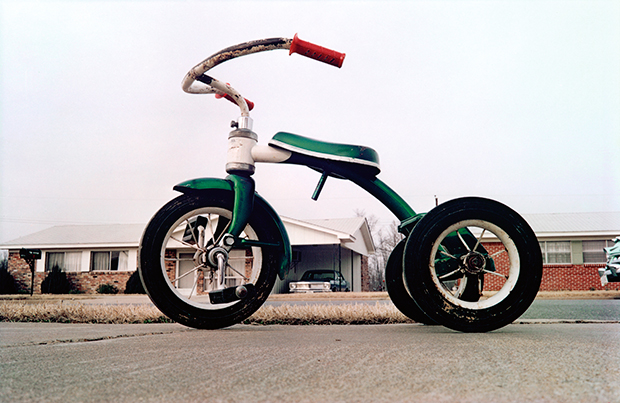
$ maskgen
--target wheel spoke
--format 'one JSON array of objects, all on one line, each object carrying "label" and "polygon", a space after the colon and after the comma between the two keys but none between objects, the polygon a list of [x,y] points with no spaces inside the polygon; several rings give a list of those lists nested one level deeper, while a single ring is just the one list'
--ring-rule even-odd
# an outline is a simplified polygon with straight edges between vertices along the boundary
[{"label": "wheel spoke", "polygon": [[494,258],[499,255],[503,253],[506,253],[507,251],[508,250],[505,249],[501,250],[492,254],[492,255],[489,256],[492,258]]},{"label": "wheel spoke", "polygon": [[189,221],[189,219],[186,219],[186,226],[189,227],[190,231],[191,234],[195,244],[198,245],[198,241],[195,236],[195,234]]},{"label": "wheel spoke", "polygon": [[227,264],[227,267],[236,273],[240,276],[246,281],[249,281],[249,278],[245,276],[245,275],[241,273],[229,264]]},{"label": "wheel spoke", "polygon": [[483,230],[479,238],[478,239],[476,244],[474,248],[473,247],[473,251],[477,251],[476,250],[480,244],[483,236],[484,236],[484,235],[486,231],[486,229],[483,229]]},{"label": "wheel spoke", "polygon": [[196,277],[193,284],[192,288],[188,297],[188,299],[191,299],[192,296],[197,287],[198,277],[197,275]]},{"label": "wheel spoke", "polygon": [[453,287],[449,287],[444,283],[442,283],[445,289],[456,298],[460,298],[460,297],[464,291],[464,287],[466,284],[462,283],[467,280],[465,275],[464,275],[460,278],[452,281],[456,281]]},{"label": "wheel spoke", "polygon": [[202,265],[197,266],[185,273],[171,280],[173,283],[183,278],[199,269],[204,267],[204,264],[200,264]]},{"label": "wheel spoke", "polygon": [[[210,213],[209,217],[209,221],[211,224],[211,242],[213,242],[208,245],[217,245],[220,241],[222,237],[227,231],[230,225],[231,221],[219,215],[216,220],[212,219]],[[215,228],[212,226],[215,220]]]},{"label": "wheel spoke", "polygon": [[508,276],[503,274],[492,271],[491,271],[484,269],[483,271],[486,273],[501,277],[505,279],[508,279]]},{"label": "wheel spoke", "polygon": [[441,280],[450,276],[451,276],[456,273],[462,270],[460,268],[451,272],[438,277]]},{"label": "wheel spoke", "polygon": [[459,231],[458,229],[456,232],[458,237],[461,241],[467,250],[467,251],[471,251],[470,247],[469,246],[465,241]]},{"label": "wheel spoke", "polygon": [[442,250],[441,252],[440,250],[440,253],[447,257],[454,259],[456,259],[458,258],[454,256],[449,253]]},{"label": "wheel spoke", "polygon": [[203,249],[200,249],[197,245],[191,244],[182,240],[180,240],[173,236],[170,236],[170,240],[171,239],[180,243],[183,245],[198,251],[200,251]]}]

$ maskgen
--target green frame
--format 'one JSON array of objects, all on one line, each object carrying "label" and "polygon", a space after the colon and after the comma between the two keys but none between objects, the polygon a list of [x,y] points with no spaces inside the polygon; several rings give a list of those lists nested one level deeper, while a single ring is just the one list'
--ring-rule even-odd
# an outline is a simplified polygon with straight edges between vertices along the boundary
[{"label": "green frame", "polygon": [[[281,251],[278,264],[278,274],[280,279],[284,279],[288,273],[292,257],[291,246],[289,238],[285,228],[279,216],[267,201],[254,191],[254,182],[252,178],[235,175],[229,175],[226,179],[214,178],[200,178],[189,180],[174,186],[174,190],[184,193],[203,192],[207,192],[211,190],[225,190],[233,193],[234,201],[231,224],[228,232],[236,238],[239,236],[245,227],[252,213],[253,209],[255,203],[261,203],[279,230],[281,241],[280,247]],[[244,242],[242,239],[241,243],[251,246],[259,246],[252,242]]]}]

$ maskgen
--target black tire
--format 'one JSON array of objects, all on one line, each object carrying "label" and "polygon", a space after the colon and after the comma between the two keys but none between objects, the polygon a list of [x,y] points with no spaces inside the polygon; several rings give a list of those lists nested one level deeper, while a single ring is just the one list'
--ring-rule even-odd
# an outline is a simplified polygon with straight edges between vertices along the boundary
[{"label": "black tire", "polygon": [[[241,322],[253,314],[266,300],[274,285],[278,268],[277,264],[280,251],[277,246],[283,243],[278,227],[270,217],[263,202],[256,198],[253,212],[242,236],[270,244],[261,246],[234,247],[229,253],[229,263],[224,281],[229,286],[247,285],[251,291],[244,299],[223,303],[211,303],[208,294],[196,295],[192,294],[199,289],[205,293],[213,289],[214,278],[208,264],[201,267],[197,262],[204,262],[194,256],[198,242],[182,240],[183,232],[195,238],[188,226],[192,217],[200,216],[208,229],[202,229],[205,239],[210,238],[203,249],[208,249],[223,232],[232,215],[233,192],[221,190],[210,190],[180,196],[162,207],[151,220],[142,237],[139,255],[139,271],[144,288],[155,305],[167,316],[175,321],[190,327],[205,329],[223,328]],[[193,285],[189,294],[180,286],[184,279],[178,274],[184,261],[187,268],[193,266]],[[181,259],[181,249],[186,249],[191,257]]]},{"label": "black tire", "polygon": [[[471,197],[453,200],[440,205],[423,217],[413,230],[406,242],[404,257],[405,286],[420,308],[433,320],[451,329],[466,332],[483,332],[495,330],[511,323],[523,314],[532,303],[539,289],[542,275],[542,260],[540,246],[534,233],[525,220],[507,206],[491,200]],[[445,279],[461,275],[461,281],[467,281],[474,276],[482,279],[481,283],[490,290],[477,302],[468,301],[467,293],[456,293],[444,284]],[[443,247],[458,240],[466,247],[465,252],[451,254],[449,249]],[[462,240],[469,233],[474,235],[475,245]],[[492,234],[493,238],[482,240],[482,236]],[[478,243],[485,242],[489,251]]]},{"label": "black tire", "polygon": [[416,322],[428,325],[437,325],[437,323],[428,317],[418,306],[414,301],[406,289],[403,280],[403,255],[406,240],[402,239],[396,246],[391,253],[386,264],[385,275],[386,286],[389,297],[396,307],[405,315]]}]

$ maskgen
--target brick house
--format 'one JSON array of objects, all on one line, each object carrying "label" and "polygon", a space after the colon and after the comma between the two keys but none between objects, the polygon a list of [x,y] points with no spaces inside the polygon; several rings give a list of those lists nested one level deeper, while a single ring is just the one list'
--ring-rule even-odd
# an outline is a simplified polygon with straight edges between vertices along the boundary
[{"label": "brick house", "polygon": [[[9,269],[22,291],[30,288],[30,272],[27,263],[18,257],[21,247],[42,249],[43,257],[37,264],[35,276],[35,292],[40,292],[40,285],[50,266],[62,259],[65,271],[77,290],[93,293],[100,284],[114,284],[122,291],[127,280],[136,269],[138,243],[145,225],[107,225],[103,226],[67,226],[55,227],[0,245],[0,249],[10,250]],[[603,287],[597,270],[605,265],[604,247],[613,245],[611,239],[620,236],[620,212],[599,213],[545,214],[524,215],[538,237],[543,254],[544,264],[541,291],[582,290],[620,290],[620,283],[610,283]],[[277,280],[273,292],[287,292],[288,282],[298,280],[306,270],[320,268],[339,270],[352,285],[352,291],[369,291],[367,256],[375,251],[367,224],[363,218],[335,220],[298,220],[283,218],[293,246],[293,263],[288,277],[285,281]],[[486,276],[490,278],[485,286],[488,291],[494,289],[492,276]],[[489,252],[495,247],[490,243],[484,243]]]},{"label": "brick house", "polygon": [[[28,264],[19,256],[20,248],[40,249],[42,253],[41,259],[35,262],[34,293],[41,293],[41,282],[55,265],[64,270],[75,291],[94,294],[101,284],[112,284],[122,293],[129,278],[137,269],[139,243],[145,224],[119,224],[115,225],[79,225],[57,226],[0,245],[0,249],[9,250],[8,270],[15,280],[19,291],[30,290],[31,274]],[[348,219],[316,220],[303,221],[282,217],[292,245],[293,261],[288,278],[283,281],[278,278],[273,292],[288,292],[288,282],[299,279],[307,269],[330,269],[338,271],[352,284],[352,291],[365,291],[369,290],[367,256],[375,250],[366,219],[359,217]],[[180,261],[172,270],[184,270]],[[183,250],[166,252],[180,255]],[[186,286],[180,282],[179,288]]]},{"label": "brick house", "polygon": [[[541,291],[577,291],[600,290],[620,290],[620,282],[612,282],[602,287],[597,268],[605,267],[606,257],[602,248],[613,245],[612,239],[620,235],[620,212],[606,212],[604,213],[579,213],[533,214],[524,216],[536,234],[540,245],[543,257],[543,275],[541,287]],[[485,289],[494,290],[493,276],[486,276],[491,278],[489,283],[485,285]],[[493,244],[483,243],[489,252],[493,254],[494,248]],[[502,270],[500,262],[498,270]]]}]

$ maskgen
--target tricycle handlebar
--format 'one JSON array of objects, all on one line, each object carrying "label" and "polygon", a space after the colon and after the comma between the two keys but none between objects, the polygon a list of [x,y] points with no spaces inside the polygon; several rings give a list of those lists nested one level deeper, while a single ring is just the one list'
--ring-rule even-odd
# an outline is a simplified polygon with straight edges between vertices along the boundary
[{"label": "tricycle handlebar", "polygon": [[[249,116],[248,101],[229,85],[206,75],[204,73],[216,66],[231,59],[249,54],[278,49],[289,49],[289,54],[297,53],[340,68],[344,60],[345,54],[338,52],[301,40],[295,35],[293,39],[281,38],[274,38],[245,42],[222,50],[212,55],[197,65],[188,72],[183,80],[182,87],[185,92],[196,94],[205,94],[214,93],[235,103],[240,107],[242,116]],[[205,85],[194,85],[197,80]]]}]

